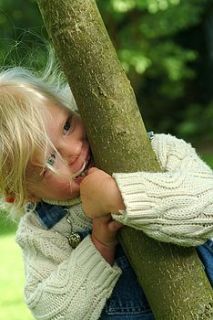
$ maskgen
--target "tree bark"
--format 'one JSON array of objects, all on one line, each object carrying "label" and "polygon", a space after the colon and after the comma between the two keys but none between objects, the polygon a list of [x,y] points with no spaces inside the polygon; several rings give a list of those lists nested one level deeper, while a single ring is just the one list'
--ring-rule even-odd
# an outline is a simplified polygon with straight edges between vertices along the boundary
[{"label": "tree bark", "polygon": [[[73,92],[83,120],[86,126],[87,133],[97,167],[102,169],[109,173],[117,172],[154,171],[161,171],[148,139],[146,131],[139,111],[134,93],[117,57],[116,53],[112,45],[94,0],[37,0],[41,12],[49,35],[53,42],[55,49]],[[206,319],[213,319],[213,298],[212,289],[205,275],[200,261],[197,256],[195,249],[180,247],[155,241],[147,237],[143,233],[126,227],[121,232],[121,242],[142,286],[154,314],[157,320]]]}]

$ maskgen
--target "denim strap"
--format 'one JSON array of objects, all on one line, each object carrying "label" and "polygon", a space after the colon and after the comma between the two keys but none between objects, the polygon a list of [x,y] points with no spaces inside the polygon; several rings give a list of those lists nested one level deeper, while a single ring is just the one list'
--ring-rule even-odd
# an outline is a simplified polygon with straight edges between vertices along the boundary
[{"label": "denim strap", "polygon": [[68,206],[62,206],[49,204],[45,202],[42,201],[38,203],[35,210],[38,216],[47,229],[50,229],[64,217],[67,213]]}]

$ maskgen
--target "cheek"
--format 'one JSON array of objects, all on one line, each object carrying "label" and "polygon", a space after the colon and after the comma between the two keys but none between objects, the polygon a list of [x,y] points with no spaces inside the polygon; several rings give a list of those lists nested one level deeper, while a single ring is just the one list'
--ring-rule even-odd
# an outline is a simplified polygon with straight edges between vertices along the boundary
[{"label": "cheek", "polygon": [[48,190],[48,189],[52,191],[58,192],[63,191],[69,188],[70,188],[70,184],[71,182],[67,179],[57,176],[52,175],[52,176],[46,179],[45,184],[46,190]]},{"label": "cheek", "polygon": [[79,132],[79,133],[82,137],[83,138],[87,137],[86,136],[86,132],[83,122],[79,116],[78,117],[77,121],[77,125]]},{"label": "cheek", "polygon": [[31,194],[39,200],[42,199],[63,200],[73,199],[74,198],[78,196],[79,196],[80,188],[76,183],[67,179],[63,179],[58,176],[50,175],[52,176],[47,177],[43,180],[41,184],[38,185],[31,188]]},{"label": "cheek", "polygon": [[55,178],[50,180],[45,189],[46,197],[47,198],[57,200],[65,200],[72,199],[78,196],[79,196],[80,191],[80,187],[74,182],[72,181],[59,179]]}]

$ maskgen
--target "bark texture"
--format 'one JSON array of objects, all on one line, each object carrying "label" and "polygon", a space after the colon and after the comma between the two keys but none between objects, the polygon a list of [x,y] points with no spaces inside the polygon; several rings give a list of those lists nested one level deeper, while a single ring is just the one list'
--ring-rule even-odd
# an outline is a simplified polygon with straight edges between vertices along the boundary
[{"label": "bark texture", "polygon": [[[82,117],[86,125],[86,129],[97,166],[109,173],[116,172],[133,172],[143,170],[160,171],[155,155],[148,140],[145,128],[138,109],[134,93],[122,67],[119,62],[115,51],[110,40],[94,0],[37,0],[41,12],[48,32],[73,92]],[[213,319],[213,296],[212,289],[206,277],[194,248],[183,248],[172,245],[160,243],[149,238],[141,232],[128,228],[124,228],[121,233],[121,240],[125,250],[133,266],[157,320],[206,319]]]}]

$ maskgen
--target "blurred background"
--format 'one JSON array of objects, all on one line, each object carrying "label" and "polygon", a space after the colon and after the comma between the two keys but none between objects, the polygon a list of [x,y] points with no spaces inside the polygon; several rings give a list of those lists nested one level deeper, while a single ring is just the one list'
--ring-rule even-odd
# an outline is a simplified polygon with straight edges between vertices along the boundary
[{"label": "blurred background", "polygon": [[[213,26],[213,0],[96,0],[110,36],[116,49],[121,62],[133,86],[147,129],[157,132],[169,132],[192,143],[197,149],[202,158],[213,167]],[[46,45],[47,35],[36,3],[32,0],[0,0],[0,66],[20,65],[39,70],[45,63],[47,56],[47,49]],[[16,226],[6,223],[5,218],[1,217],[0,224],[0,246],[2,261],[0,268],[0,318],[13,320],[20,319],[33,319],[23,304],[23,273],[20,253],[14,243],[14,231]]]}]

